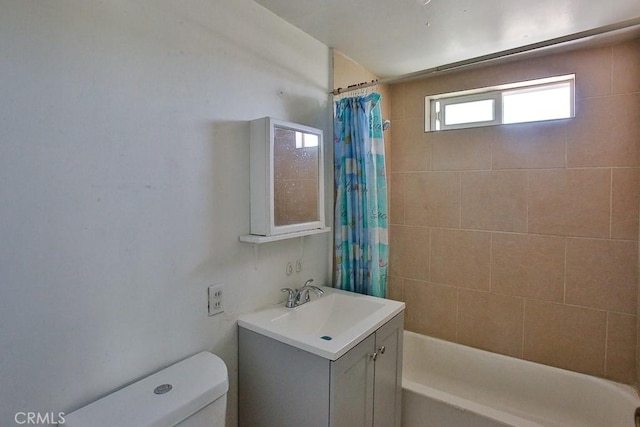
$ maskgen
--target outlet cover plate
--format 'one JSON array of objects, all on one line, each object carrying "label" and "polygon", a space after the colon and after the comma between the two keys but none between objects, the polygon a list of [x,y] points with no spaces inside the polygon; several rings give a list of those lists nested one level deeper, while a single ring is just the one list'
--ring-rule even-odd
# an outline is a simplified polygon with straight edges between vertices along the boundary
[{"label": "outlet cover plate", "polygon": [[224,292],[223,293],[224,285],[222,284],[217,284],[208,287],[208,307],[209,317],[223,312],[224,310],[223,302],[223,298]]}]

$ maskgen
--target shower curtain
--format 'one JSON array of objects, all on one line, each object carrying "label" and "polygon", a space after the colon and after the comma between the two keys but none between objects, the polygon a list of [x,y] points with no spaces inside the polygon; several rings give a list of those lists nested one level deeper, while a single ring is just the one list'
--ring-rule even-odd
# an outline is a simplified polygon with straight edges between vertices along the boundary
[{"label": "shower curtain", "polygon": [[342,289],[386,298],[388,259],[387,186],[386,181],[384,141],[380,103],[382,96],[376,92],[368,95],[341,99],[337,101],[334,122],[334,163],[336,199],[334,216],[335,240],[335,287]]}]

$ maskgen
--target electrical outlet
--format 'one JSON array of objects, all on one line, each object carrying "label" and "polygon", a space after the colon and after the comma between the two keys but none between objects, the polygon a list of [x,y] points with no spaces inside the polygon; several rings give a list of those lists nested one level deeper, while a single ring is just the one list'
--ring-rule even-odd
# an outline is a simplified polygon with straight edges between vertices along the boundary
[{"label": "electrical outlet", "polygon": [[291,275],[293,272],[293,266],[292,262],[288,262],[286,266],[286,275]]},{"label": "electrical outlet", "polygon": [[208,290],[208,307],[209,317],[223,312],[224,311],[223,300],[223,294],[224,284],[217,284],[209,287]]},{"label": "electrical outlet", "polygon": [[300,259],[298,259],[297,261],[296,259],[296,264],[295,269],[298,273],[302,271],[302,263]]}]

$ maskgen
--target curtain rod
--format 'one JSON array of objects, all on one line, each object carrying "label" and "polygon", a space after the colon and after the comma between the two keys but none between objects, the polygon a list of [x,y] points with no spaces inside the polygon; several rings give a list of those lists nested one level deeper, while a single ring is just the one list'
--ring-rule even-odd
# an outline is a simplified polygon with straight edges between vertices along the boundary
[{"label": "curtain rod", "polygon": [[497,52],[439,66],[396,77],[387,78],[351,85],[346,88],[336,88],[328,94],[337,95],[381,84],[396,83],[402,81],[410,80],[441,72],[470,66],[493,60],[500,59],[545,48],[586,38],[601,35],[620,30],[628,29],[640,25],[640,17],[636,17],[631,19],[563,36],[551,39]]}]

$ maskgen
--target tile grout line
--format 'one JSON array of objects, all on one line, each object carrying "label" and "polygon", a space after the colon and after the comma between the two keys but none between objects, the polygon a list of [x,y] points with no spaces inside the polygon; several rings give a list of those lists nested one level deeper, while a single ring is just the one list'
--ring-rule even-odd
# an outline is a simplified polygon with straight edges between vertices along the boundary
[{"label": "tile grout line", "polygon": [[464,228],[448,226],[413,223],[404,224],[400,223],[391,223],[391,225],[413,227],[422,227],[433,228],[441,230],[485,233],[496,233],[514,235],[526,235],[548,237],[557,237],[561,238],[564,237],[573,239],[592,240],[603,240],[607,241],[612,240],[618,242],[637,242],[637,239],[629,238],[615,238],[603,237],[580,235],[569,235],[548,233],[536,232],[514,231],[474,228]]},{"label": "tile grout line", "polygon": [[[569,135],[569,127],[568,125],[563,129],[565,130],[564,135],[564,168],[565,170],[569,169],[568,160],[568,155]],[[574,108],[575,106],[575,98],[574,100]],[[575,116],[575,112],[574,110],[574,114]]]},{"label": "tile grout line", "polygon": [[609,74],[610,72],[609,79],[609,94],[614,96],[613,92],[614,81],[614,72],[615,74],[613,55],[614,57],[613,46],[610,45],[608,48],[609,50]]},{"label": "tile grout line", "polygon": [[526,170],[526,187],[525,191],[526,209],[526,214],[525,233],[529,235],[529,221],[530,189],[530,171]]},{"label": "tile grout line", "polygon": [[525,330],[526,316],[526,312],[527,298],[523,298],[523,316],[522,329],[521,350],[521,358],[524,359],[525,357]]},{"label": "tile grout line", "polygon": [[403,174],[402,179],[403,190],[402,188],[403,199],[402,203],[403,205],[402,218],[403,224],[406,224],[406,220],[407,200],[407,196],[406,198],[407,190],[407,178],[406,174]]},{"label": "tile grout line", "polygon": [[429,243],[428,264],[427,278],[430,283],[432,280],[432,231],[433,227],[429,227],[429,238],[428,243]]},{"label": "tile grout line", "polygon": [[613,168],[611,168],[610,171],[610,187],[609,214],[609,239],[613,239],[612,233],[613,213]]},{"label": "tile grout line", "polygon": [[459,174],[459,200],[458,198],[459,204],[459,217],[458,228],[462,230],[462,181],[463,171],[460,171]]},{"label": "tile grout line", "polygon": [[607,375],[607,366],[608,346],[609,324],[610,318],[610,314],[607,310],[606,312],[605,323],[605,333],[604,348],[603,371],[603,375],[606,379]]},{"label": "tile grout line", "polygon": [[459,311],[460,313],[459,306],[459,302],[460,288],[456,286],[456,311],[455,332],[455,338],[456,342],[459,342]]},{"label": "tile grout line", "polygon": [[566,304],[567,282],[567,261],[568,243],[568,239],[565,235],[564,240],[564,245],[563,274],[563,295],[562,304]]},{"label": "tile grout line", "polygon": [[489,259],[489,292],[492,292],[493,279],[492,274],[493,270],[492,268],[493,248],[493,238],[494,234],[492,231],[490,234]]},{"label": "tile grout line", "polygon": [[427,140],[428,145],[429,155],[429,171],[433,171],[433,144],[431,140],[432,139],[431,137],[427,135],[428,141]]}]

